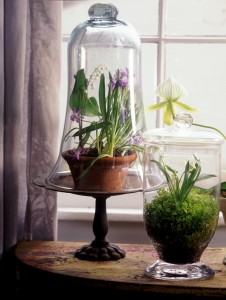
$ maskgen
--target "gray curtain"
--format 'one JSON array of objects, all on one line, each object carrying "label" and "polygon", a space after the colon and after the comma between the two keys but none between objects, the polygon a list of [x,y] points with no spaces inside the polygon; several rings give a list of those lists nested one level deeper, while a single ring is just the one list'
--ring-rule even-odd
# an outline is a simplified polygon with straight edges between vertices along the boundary
[{"label": "gray curtain", "polygon": [[57,213],[56,192],[37,186],[33,182],[33,178],[37,177],[42,174],[49,173],[57,158],[59,149],[58,144],[59,104],[60,91],[61,31],[61,15],[62,1],[44,0],[0,0],[0,95],[1,99],[0,106],[0,252],[1,256],[19,241],[24,240],[56,240],[57,234]]}]

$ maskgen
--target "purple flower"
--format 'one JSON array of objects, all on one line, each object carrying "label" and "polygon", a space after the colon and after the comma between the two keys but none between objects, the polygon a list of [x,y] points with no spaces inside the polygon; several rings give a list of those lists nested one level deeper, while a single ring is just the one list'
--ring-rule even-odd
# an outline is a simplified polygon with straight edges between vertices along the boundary
[{"label": "purple flower", "polygon": [[81,154],[79,150],[77,149],[78,150],[74,150],[73,157],[73,161],[74,159],[79,160],[80,156],[80,154]]},{"label": "purple flower", "polygon": [[84,149],[80,147],[81,148],[75,149],[73,151],[73,159],[79,160],[81,155],[82,153],[83,155]]},{"label": "purple flower", "polygon": [[140,143],[142,141],[142,137],[140,133],[135,134],[137,135],[131,136],[131,137],[129,141],[129,144],[132,144],[136,145]]},{"label": "purple flower", "polygon": [[112,89],[114,89],[117,81],[119,82],[119,88],[123,89],[124,88],[128,88],[129,86],[129,71],[127,67],[125,70],[121,69],[117,71],[115,75],[113,77],[110,84]]},{"label": "purple flower", "polygon": [[125,119],[129,117],[130,111],[129,109],[125,109],[124,108],[123,113]]},{"label": "purple flower", "polygon": [[122,70],[122,68],[119,72],[119,87],[124,88],[128,88],[129,84],[129,71],[127,67],[125,70]]},{"label": "purple flower", "polygon": [[84,118],[85,117],[81,115],[79,111],[76,111],[75,109],[71,110],[73,111],[72,115],[70,117],[71,121],[76,121],[78,124],[80,120]]}]

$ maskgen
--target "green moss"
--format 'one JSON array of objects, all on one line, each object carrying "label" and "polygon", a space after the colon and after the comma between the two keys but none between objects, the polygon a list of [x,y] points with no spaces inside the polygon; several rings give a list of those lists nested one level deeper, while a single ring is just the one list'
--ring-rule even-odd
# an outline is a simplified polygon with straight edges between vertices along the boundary
[{"label": "green moss", "polygon": [[162,243],[177,247],[183,248],[187,247],[192,248],[198,245],[196,244],[208,243],[215,231],[219,212],[218,204],[214,196],[208,191],[197,188],[192,188],[192,189],[185,200],[181,202],[176,201],[168,191],[164,189],[159,190],[157,194],[151,203],[144,202],[144,216],[145,224],[149,237],[157,243]]}]

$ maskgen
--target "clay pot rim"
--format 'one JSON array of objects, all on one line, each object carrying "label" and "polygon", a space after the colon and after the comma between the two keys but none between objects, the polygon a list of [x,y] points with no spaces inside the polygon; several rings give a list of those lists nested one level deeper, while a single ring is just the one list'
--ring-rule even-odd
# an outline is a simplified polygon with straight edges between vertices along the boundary
[{"label": "clay pot rim", "polygon": [[[125,162],[130,161],[134,161],[136,159],[137,155],[137,153],[135,152],[132,153],[128,155],[122,156],[105,157],[101,157],[99,160],[103,161],[101,162],[108,161],[112,161],[112,159],[116,160],[117,161],[123,161]],[[74,157],[74,161],[89,161],[96,159],[98,157],[92,156],[81,155],[79,159],[80,160],[78,160],[75,158]],[[63,158],[68,157],[69,157],[71,160],[73,156],[72,151],[72,149],[70,149],[63,151],[61,154]]]}]

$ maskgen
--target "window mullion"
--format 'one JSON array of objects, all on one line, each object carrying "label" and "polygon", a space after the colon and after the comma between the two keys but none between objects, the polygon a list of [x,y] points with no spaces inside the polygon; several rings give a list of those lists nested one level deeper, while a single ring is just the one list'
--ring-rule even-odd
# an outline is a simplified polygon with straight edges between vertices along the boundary
[{"label": "window mullion", "polygon": [[[163,81],[165,73],[165,43],[164,39],[165,31],[165,13],[166,5],[165,0],[159,0],[159,9],[158,16],[159,20],[158,27],[158,36],[157,65],[157,85],[159,85]],[[162,122],[159,111],[156,114],[156,127],[160,127]],[[157,103],[161,100],[157,98]]]}]

